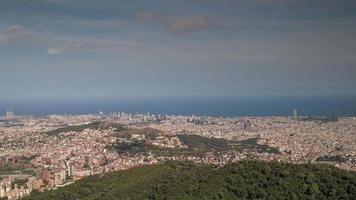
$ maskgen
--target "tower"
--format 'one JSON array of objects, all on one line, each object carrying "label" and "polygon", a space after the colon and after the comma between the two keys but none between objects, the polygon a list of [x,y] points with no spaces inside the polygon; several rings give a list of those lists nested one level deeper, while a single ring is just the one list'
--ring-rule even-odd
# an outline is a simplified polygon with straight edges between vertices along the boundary
[{"label": "tower", "polygon": [[12,108],[8,108],[6,112],[6,117],[9,118],[10,118],[14,116],[14,112]]},{"label": "tower", "polygon": [[294,120],[298,120],[298,114],[297,109],[294,109],[293,114],[293,118]]}]

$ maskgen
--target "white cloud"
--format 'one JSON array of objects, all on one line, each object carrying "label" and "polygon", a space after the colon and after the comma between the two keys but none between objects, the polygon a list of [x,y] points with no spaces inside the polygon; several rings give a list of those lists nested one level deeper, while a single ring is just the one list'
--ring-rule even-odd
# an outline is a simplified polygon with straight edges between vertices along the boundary
[{"label": "white cloud", "polygon": [[138,11],[140,12],[136,12],[135,15],[136,19],[142,20],[143,21],[147,21],[156,19],[160,17],[160,14],[156,12],[148,11]]},{"label": "white cloud", "polygon": [[64,48],[53,47],[49,47],[47,50],[47,52],[49,55],[53,55],[60,54],[64,53]]},{"label": "white cloud", "polygon": [[12,26],[8,27],[7,31],[13,33],[24,33],[25,31],[25,30],[22,26],[18,25],[10,25]]},{"label": "white cloud", "polygon": [[197,16],[193,16],[189,17],[181,18],[171,25],[170,30],[172,32],[177,33],[192,32],[208,28],[209,27],[213,24],[210,20],[205,17]]},{"label": "white cloud", "polygon": [[72,45],[74,46],[72,47],[76,48],[80,48],[81,46],[81,45],[77,43]]},{"label": "white cloud", "polygon": [[3,39],[1,40],[6,40],[6,43],[12,43],[13,41],[30,40],[31,40],[33,36],[31,32],[25,29],[25,28],[20,25],[12,25],[8,27],[7,26],[6,33],[6,39],[4,39],[4,37],[1,38]]},{"label": "white cloud", "polygon": [[56,47],[49,47],[47,50],[47,54],[52,55],[61,54],[69,50],[77,49],[81,47],[82,46],[78,43],[73,43],[75,44],[66,44]]}]

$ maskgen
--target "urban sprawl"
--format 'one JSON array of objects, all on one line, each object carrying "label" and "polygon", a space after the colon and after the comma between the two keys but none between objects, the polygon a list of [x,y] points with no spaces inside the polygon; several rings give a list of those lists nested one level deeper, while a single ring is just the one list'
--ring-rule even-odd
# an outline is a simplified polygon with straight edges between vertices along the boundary
[{"label": "urban sprawl", "polygon": [[118,112],[106,114],[102,112],[94,115],[52,115],[43,117],[31,116],[15,116],[12,110],[8,110],[5,117],[0,117],[0,198],[18,199],[29,194],[33,191],[41,192],[47,190],[51,190],[68,185],[84,177],[170,160],[184,160],[221,165],[243,159],[259,159],[269,161],[276,161],[298,163],[314,162],[331,164],[347,170],[356,170],[356,117],[298,117],[295,110],[293,117],[223,117],[167,115],[137,114]]}]

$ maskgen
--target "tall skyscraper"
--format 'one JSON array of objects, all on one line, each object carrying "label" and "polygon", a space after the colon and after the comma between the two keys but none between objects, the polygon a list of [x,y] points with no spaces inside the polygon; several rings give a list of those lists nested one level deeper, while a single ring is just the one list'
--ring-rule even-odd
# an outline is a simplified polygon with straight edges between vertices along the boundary
[{"label": "tall skyscraper", "polygon": [[293,114],[293,118],[294,120],[298,120],[298,113],[297,109],[294,109]]},{"label": "tall skyscraper", "polygon": [[6,117],[9,118],[10,118],[14,116],[14,112],[12,108],[8,108],[6,112]]}]

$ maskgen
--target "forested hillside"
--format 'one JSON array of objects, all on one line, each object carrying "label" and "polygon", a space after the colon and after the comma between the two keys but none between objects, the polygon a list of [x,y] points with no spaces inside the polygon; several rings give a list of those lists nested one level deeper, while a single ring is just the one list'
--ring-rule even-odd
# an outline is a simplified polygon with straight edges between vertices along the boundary
[{"label": "forested hillside", "polygon": [[134,168],[129,170],[111,173],[103,176],[95,176],[86,178],[72,185],[56,190],[40,193],[33,193],[32,196],[25,198],[27,200],[57,200],[85,199],[89,200],[100,199],[110,200],[119,199],[356,199],[356,173],[354,172],[341,170],[334,167],[325,165],[307,164],[299,165],[278,163],[274,162],[268,163],[260,161],[242,161],[237,163],[229,164],[223,167],[195,164],[188,162],[168,162],[160,164]]}]

